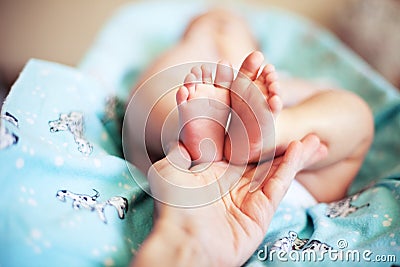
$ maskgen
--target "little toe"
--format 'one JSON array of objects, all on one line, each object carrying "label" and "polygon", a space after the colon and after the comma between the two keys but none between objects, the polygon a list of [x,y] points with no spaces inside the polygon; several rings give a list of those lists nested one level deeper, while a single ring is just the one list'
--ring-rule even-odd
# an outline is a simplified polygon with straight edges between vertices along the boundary
[{"label": "little toe", "polygon": [[256,52],[253,52],[249,55],[246,58],[243,62],[239,70],[239,74],[237,75],[243,75],[248,78],[252,80],[252,81],[256,79],[260,68],[264,60],[264,57],[262,53],[258,51],[254,51]]},{"label": "little toe", "polygon": [[217,66],[214,84],[218,87],[227,89],[230,88],[234,77],[233,70],[230,64],[226,61],[220,61]]}]

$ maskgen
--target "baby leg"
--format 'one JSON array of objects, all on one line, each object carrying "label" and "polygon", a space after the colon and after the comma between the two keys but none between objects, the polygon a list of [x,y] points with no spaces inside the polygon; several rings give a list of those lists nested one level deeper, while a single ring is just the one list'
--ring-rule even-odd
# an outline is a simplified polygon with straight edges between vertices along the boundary
[{"label": "baby leg", "polygon": [[[268,159],[273,155],[274,147],[276,156],[282,155],[290,142],[303,139],[307,135],[311,133],[318,136],[327,149],[327,157],[309,167],[298,175],[298,180],[320,201],[331,201],[343,197],[346,193],[348,187],[358,171],[372,141],[373,135],[373,119],[370,109],[364,101],[353,93],[339,89],[329,90],[323,90],[314,84],[305,81],[295,82],[305,88],[305,92],[301,92],[295,97],[291,97],[286,91],[287,82],[279,85],[275,74],[268,65],[262,70],[261,75],[258,75],[263,59],[259,53],[254,52],[243,63],[238,76],[233,82],[231,88],[231,102],[232,110],[239,116],[232,117],[228,132],[233,141],[238,128],[245,126],[250,143],[249,152],[249,158],[243,158],[239,148],[233,154],[235,145],[231,145],[230,138],[226,138],[225,155],[232,163],[246,164],[246,159],[250,162]],[[268,139],[271,131],[275,131],[275,143]],[[246,82],[244,75],[248,77]]]},{"label": "baby leg", "polygon": [[[181,84],[184,77],[190,72],[192,67],[199,63],[174,68],[174,73],[170,71],[168,76],[163,76],[163,79],[154,79],[153,75],[161,72],[167,68],[189,62],[217,62],[222,59],[234,64],[239,64],[247,54],[256,49],[256,44],[252,35],[245,22],[240,17],[225,10],[213,10],[194,19],[187,29],[179,43],[156,59],[144,72],[138,84],[132,92],[132,96],[139,90],[145,92],[145,96],[135,105],[129,108],[126,117],[126,133],[130,138],[128,148],[132,152],[129,160],[141,170],[146,173],[150,165],[146,157],[150,157],[152,162],[164,156],[160,137],[162,131],[168,135],[166,139],[170,141],[176,140],[179,126],[178,114],[174,114],[168,129],[164,128],[164,123],[170,112],[176,108],[176,90],[165,94],[170,87],[165,85],[177,86]],[[151,110],[151,114],[143,114],[143,110]],[[141,144],[146,140],[146,148]],[[160,99],[156,103],[151,99]]]},{"label": "baby leg", "polygon": [[276,121],[276,154],[282,154],[291,140],[298,140],[310,133],[316,134],[326,146],[328,151],[328,157],[309,167],[298,175],[297,179],[311,192],[318,201],[332,201],[344,197],[350,184],[357,173],[368,150],[372,141],[374,128],[371,111],[367,105],[361,98],[350,92],[337,89],[322,91],[289,108],[283,109]]}]

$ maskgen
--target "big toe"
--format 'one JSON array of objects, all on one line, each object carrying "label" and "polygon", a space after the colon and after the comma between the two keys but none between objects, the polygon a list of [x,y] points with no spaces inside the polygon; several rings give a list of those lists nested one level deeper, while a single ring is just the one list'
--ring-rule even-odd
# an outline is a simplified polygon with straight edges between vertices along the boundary
[{"label": "big toe", "polygon": [[243,75],[251,79],[251,80],[255,80],[259,71],[260,68],[263,63],[264,59],[264,57],[262,53],[258,51],[253,51],[255,52],[250,53],[243,62],[239,70],[239,75]]}]

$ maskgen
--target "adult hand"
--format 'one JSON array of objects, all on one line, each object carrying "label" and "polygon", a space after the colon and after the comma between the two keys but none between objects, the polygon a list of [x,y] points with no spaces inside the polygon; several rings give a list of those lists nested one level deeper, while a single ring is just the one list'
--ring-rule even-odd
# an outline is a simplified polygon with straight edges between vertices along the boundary
[{"label": "adult hand", "polygon": [[[260,244],[266,233],[272,217],[296,174],[304,168],[322,159],[326,154],[326,149],[315,135],[309,135],[301,141],[296,141],[291,143],[282,157],[275,158],[265,180],[253,193],[249,191],[251,180],[256,169],[261,167],[249,166],[237,184],[230,192],[211,204],[195,208],[183,208],[171,206],[160,202],[156,202],[156,208],[157,218],[152,232],[137,255],[133,265],[137,266],[235,266],[242,265],[254,252]],[[161,177],[179,184],[196,185],[207,184],[219,178],[226,169],[229,163],[224,161],[212,163],[204,172],[184,172],[178,169],[167,159],[163,159],[153,165],[149,173],[150,188],[156,187],[156,181]],[[171,153],[172,157],[178,154],[179,149],[173,149]],[[189,167],[182,159],[182,166]]]}]

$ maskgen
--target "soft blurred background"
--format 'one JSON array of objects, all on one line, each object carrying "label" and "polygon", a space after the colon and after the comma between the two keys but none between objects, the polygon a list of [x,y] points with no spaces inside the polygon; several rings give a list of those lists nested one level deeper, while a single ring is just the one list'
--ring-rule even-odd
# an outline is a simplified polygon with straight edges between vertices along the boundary
[{"label": "soft blurred background", "polygon": [[[118,7],[133,1],[123,0],[34,0],[0,0],[0,104],[28,59],[33,57],[57,62],[72,66],[77,65],[93,42],[98,32]],[[250,0],[245,3],[261,6],[267,6],[271,5],[284,8],[309,18],[332,31],[383,75],[391,83],[400,88],[400,0]],[[234,1],[224,1],[228,4]]]}]

